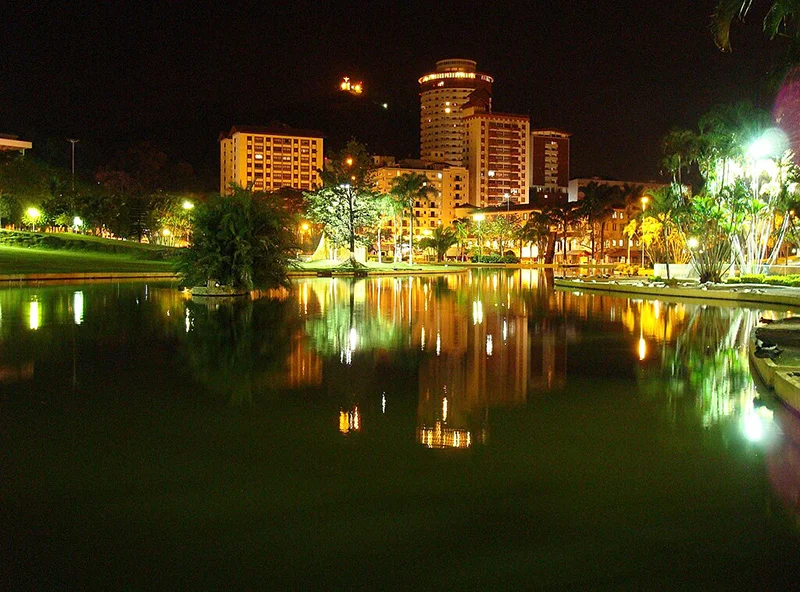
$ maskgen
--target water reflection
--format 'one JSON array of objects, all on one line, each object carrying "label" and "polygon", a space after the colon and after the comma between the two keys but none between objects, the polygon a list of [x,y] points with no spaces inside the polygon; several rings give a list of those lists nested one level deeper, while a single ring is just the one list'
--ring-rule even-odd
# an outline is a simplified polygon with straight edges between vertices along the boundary
[{"label": "water reflection", "polygon": [[70,392],[96,397],[122,389],[166,391],[171,380],[176,392],[203,393],[227,405],[249,406],[265,400],[305,401],[325,406],[326,419],[318,429],[363,438],[390,434],[418,447],[471,449],[504,441],[495,434],[498,411],[529,406],[567,394],[590,407],[597,392],[615,392],[651,409],[676,436],[697,429],[766,452],[776,485],[798,492],[798,440],[784,435],[795,428],[773,404],[764,405],[748,370],[747,343],[759,315],[779,317],[789,312],[705,305],[701,302],[633,299],[552,290],[550,277],[531,270],[477,272],[431,277],[355,279],[320,278],[298,281],[285,298],[205,303],[186,299],[172,285],[116,284],[0,289],[0,386],[17,394],[33,392],[41,399]]}]

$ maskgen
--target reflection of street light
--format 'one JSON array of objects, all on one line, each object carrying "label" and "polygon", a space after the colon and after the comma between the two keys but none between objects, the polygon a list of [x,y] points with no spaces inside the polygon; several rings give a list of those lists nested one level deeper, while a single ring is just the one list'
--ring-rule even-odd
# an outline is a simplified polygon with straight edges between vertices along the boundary
[{"label": "reflection of street light", "polygon": [[[644,270],[645,266],[645,253],[644,242],[643,223],[640,231],[641,249],[641,266]],[[641,199],[642,209],[642,223],[644,220],[644,214],[646,210],[647,205],[649,202],[649,197],[644,195]]]}]

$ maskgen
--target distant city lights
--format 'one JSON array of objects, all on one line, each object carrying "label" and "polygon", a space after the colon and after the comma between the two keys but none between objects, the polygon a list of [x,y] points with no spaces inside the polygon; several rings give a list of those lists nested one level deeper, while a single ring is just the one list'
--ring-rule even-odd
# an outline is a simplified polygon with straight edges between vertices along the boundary
[{"label": "distant city lights", "polygon": [[344,77],[340,85],[340,90],[350,93],[354,95],[359,95],[363,93],[363,82],[359,82],[351,81],[349,77]]}]

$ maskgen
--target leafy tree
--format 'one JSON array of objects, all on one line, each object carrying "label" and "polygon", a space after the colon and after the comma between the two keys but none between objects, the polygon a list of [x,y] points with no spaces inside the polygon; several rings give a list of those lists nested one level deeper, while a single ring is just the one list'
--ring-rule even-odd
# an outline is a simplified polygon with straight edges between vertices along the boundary
[{"label": "leafy tree", "polygon": [[614,209],[622,203],[620,187],[590,182],[584,190],[584,198],[580,200],[576,214],[588,224],[591,235],[591,250],[592,258],[595,259],[595,228],[599,223],[601,230],[601,260],[604,255],[604,233],[606,221]]},{"label": "leafy tree", "polygon": [[336,245],[349,247],[352,261],[356,245],[367,246],[371,239],[371,232],[378,222],[380,215],[380,205],[371,174],[371,160],[363,144],[351,140],[344,150],[334,155],[326,169],[321,172],[323,186],[315,191],[305,193],[309,218],[322,226],[327,237]]},{"label": "leafy tree", "polygon": [[492,239],[497,241],[501,255],[505,253],[506,242],[513,242],[515,236],[518,228],[518,218],[514,215],[509,216],[501,215],[496,215],[488,225],[488,229],[487,233]]},{"label": "leafy tree", "polygon": [[459,260],[464,260],[464,246],[468,237],[469,237],[471,229],[470,220],[469,218],[460,218],[452,221],[451,225],[452,225],[459,250]]},{"label": "leafy tree", "polygon": [[[567,237],[570,225],[579,220],[580,218],[578,207],[575,204],[567,203],[550,205],[542,211],[549,217],[556,229],[556,237],[560,233],[562,237],[563,251],[563,262],[566,263],[568,247]],[[546,260],[547,263],[552,263],[553,257],[553,253],[548,253]]]},{"label": "leafy tree", "polygon": [[287,284],[288,259],[292,241],[288,215],[277,200],[271,199],[268,194],[235,187],[232,196],[217,196],[195,206],[191,246],[180,253],[179,270],[186,285],[206,284],[208,280],[215,280],[224,285],[248,289],[255,287],[269,288]]},{"label": "leafy tree", "polygon": [[662,141],[662,152],[664,155],[664,159],[663,163],[664,167],[673,177],[673,182],[681,186],[683,185],[683,171],[688,168],[691,164],[697,160],[699,148],[699,139],[697,134],[690,130],[679,129],[675,128],[666,135]]},{"label": "leafy tree", "polygon": [[416,202],[428,199],[435,196],[436,192],[435,188],[427,183],[427,176],[415,173],[406,173],[392,179],[392,186],[391,193],[403,210],[408,212],[409,220],[409,264],[413,265],[413,238],[414,230],[413,226],[414,216],[414,209]]},{"label": "leafy tree", "polygon": [[543,212],[532,212],[529,216],[525,224],[520,228],[519,237],[521,241],[529,245],[536,244],[540,258],[546,251],[547,244],[552,234],[551,227],[552,221],[549,216]]},{"label": "leafy tree", "polygon": [[442,261],[449,248],[456,244],[458,240],[455,235],[455,230],[440,226],[435,228],[431,236],[421,239],[418,246],[422,249],[431,248],[437,253],[437,261]]},{"label": "leafy tree", "polygon": [[[682,185],[672,184],[668,186],[649,191],[646,195],[649,199],[648,206],[644,213],[643,228],[648,219],[653,219],[658,222],[661,235],[661,251],[666,268],[667,279],[670,278],[669,262],[683,260],[682,254],[678,250],[683,251],[685,242],[680,239],[671,241],[669,237],[678,235],[678,230],[680,226],[680,218],[684,210],[685,203],[681,191]],[[645,245],[655,242],[651,239],[645,241]],[[646,234],[643,230],[643,241]]]}]

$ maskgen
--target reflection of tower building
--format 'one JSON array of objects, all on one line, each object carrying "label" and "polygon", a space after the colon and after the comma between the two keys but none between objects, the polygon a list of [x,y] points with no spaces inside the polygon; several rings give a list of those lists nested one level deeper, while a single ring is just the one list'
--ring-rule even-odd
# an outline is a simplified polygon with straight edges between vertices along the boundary
[{"label": "reflection of tower building", "polygon": [[491,99],[492,77],[476,71],[476,62],[464,59],[449,59],[438,61],[436,71],[419,78],[421,102],[420,123],[421,157],[425,160],[460,166],[465,165],[466,138],[462,111],[462,107],[471,93],[477,89],[483,89]]}]

